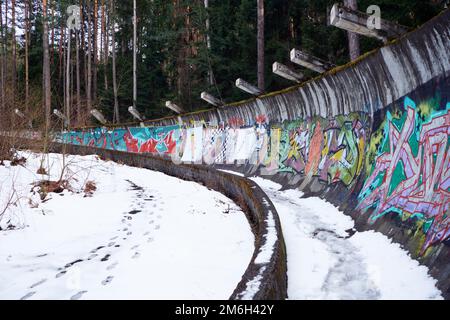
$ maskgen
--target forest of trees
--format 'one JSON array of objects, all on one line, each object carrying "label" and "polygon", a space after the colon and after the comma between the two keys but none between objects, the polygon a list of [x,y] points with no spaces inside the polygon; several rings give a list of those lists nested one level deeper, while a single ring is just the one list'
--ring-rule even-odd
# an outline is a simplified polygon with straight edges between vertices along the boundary
[{"label": "forest of trees", "polygon": [[[226,102],[231,102],[249,97],[234,87],[235,78],[240,77],[268,91],[283,88],[293,84],[271,73],[271,65],[276,60],[296,69],[289,61],[289,50],[298,48],[338,65],[346,63],[349,59],[383,44],[376,40],[348,35],[345,31],[327,25],[328,12],[335,1],[313,0],[136,0],[136,63],[137,75],[136,108],[148,119],[169,115],[171,111],[164,107],[165,100],[172,100],[188,112],[207,107],[200,97],[201,91],[207,91]],[[88,111],[95,107],[111,122],[126,122],[132,118],[126,109],[133,104],[133,0],[0,0],[0,111],[2,115],[0,126],[4,127],[14,123],[14,109],[18,109],[31,119],[36,127],[52,120],[52,110],[57,109],[70,116],[70,125],[77,126],[93,123]],[[393,1],[387,0],[348,0],[346,4],[364,11],[371,4],[380,5],[382,17],[412,28],[424,23],[443,9],[446,1],[402,0]],[[68,9],[72,4],[80,7],[81,28],[70,32],[67,25]],[[314,76],[313,72],[302,70],[309,77]]]}]

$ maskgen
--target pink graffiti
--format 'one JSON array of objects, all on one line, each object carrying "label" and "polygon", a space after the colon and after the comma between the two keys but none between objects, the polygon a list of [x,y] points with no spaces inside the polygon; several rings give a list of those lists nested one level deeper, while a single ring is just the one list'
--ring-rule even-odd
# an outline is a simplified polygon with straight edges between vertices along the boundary
[{"label": "pink graffiti", "polygon": [[[377,183],[376,180],[379,174],[385,173],[382,183],[360,203],[358,207],[369,207],[378,201],[378,207],[374,215],[391,212],[393,208],[399,209],[408,216],[421,215],[426,219],[432,219],[432,224],[429,229],[422,249],[423,253],[429,246],[447,239],[450,235],[450,221],[447,215],[450,203],[450,194],[447,190],[450,186],[450,170],[449,155],[447,151],[447,142],[450,131],[450,112],[435,117],[428,123],[423,125],[418,142],[419,146],[417,156],[413,155],[409,141],[411,137],[416,137],[416,108],[408,104],[406,117],[401,133],[392,122],[388,121],[389,140],[391,152],[380,155],[376,160],[375,169],[365,183],[363,190],[366,190]],[[405,179],[388,195],[394,172],[400,160],[403,164]]]}]

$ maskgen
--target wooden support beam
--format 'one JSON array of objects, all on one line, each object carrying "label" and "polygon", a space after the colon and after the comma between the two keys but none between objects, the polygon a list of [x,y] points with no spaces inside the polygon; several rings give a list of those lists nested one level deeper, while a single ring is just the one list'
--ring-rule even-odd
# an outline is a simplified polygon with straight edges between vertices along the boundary
[{"label": "wooden support beam", "polygon": [[14,111],[14,113],[18,116],[22,118],[25,118],[25,116],[20,110],[16,108]]},{"label": "wooden support beam", "polygon": [[362,12],[350,9],[337,3],[335,3],[332,8],[330,14],[330,24],[339,28],[356,33],[364,36],[376,38],[385,42],[392,38],[395,38],[408,31],[406,27],[397,24],[380,18],[380,22],[379,29],[373,27],[370,23],[372,16]]},{"label": "wooden support beam", "polygon": [[177,113],[178,114],[180,114],[184,112],[184,110],[182,108],[170,101],[166,101],[166,102],[165,106],[169,109]]},{"label": "wooden support beam", "polygon": [[238,79],[237,79],[235,84],[237,88],[238,88],[250,94],[257,96],[261,95],[263,93],[262,90],[261,90],[255,86],[254,86],[240,78]]},{"label": "wooden support beam", "polygon": [[66,121],[67,118],[66,117],[63,113],[56,109],[54,109],[53,112],[53,114],[57,116],[59,118],[64,121]]},{"label": "wooden support beam", "polygon": [[220,100],[216,98],[210,94],[206,92],[202,92],[201,95],[201,99],[202,99],[210,104],[214,106],[219,107],[223,105],[223,102]]},{"label": "wooden support beam", "polygon": [[107,122],[105,118],[102,114],[101,112],[96,109],[92,109],[90,112],[92,116],[96,118],[97,120],[103,124],[106,124]]},{"label": "wooden support beam", "polygon": [[320,73],[322,73],[328,70],[333,68],[335,65],[329,62],[324,61],[307,53],[296,49],[292,49],[290,53],[290,59],[292,62],[314,71]]},{"label": "wooden support beam", "polygon": [[140,121],[143,121],[143,119],[137,109],[132,106],[131,105],[128,109],[129,113],[133,115],[133,117]]},{"label": "wooden support beam", "polygon": [[297,82],[299,83],[302,78],[304,78],[303,74],[292,70],[288,67],[278,62],[274,62],[272,68],[274,73],[286,79]]},{"label": "wooden support beam", "polygon": [[63,121],[64,127],[68,127],[69,126],[67,117],[61,112],[59,110],[55,109],[53,110],[53,114]]}]

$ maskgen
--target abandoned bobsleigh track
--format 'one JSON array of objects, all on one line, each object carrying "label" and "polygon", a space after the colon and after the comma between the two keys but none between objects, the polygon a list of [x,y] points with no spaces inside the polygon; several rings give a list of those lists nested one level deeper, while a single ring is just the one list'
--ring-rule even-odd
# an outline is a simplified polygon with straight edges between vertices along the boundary
[{"label": "abandoned bobsleigh track", "polygon": [[[224,193],[237,202],[246,212],[258,240],[252,262],[232,298],[244,298],[246,290],[259,281],[261,285],[253,298],[286,298],[286,260],[283,238],[275,209],[268,198],[258,187],[247,180],[226,175],[205,166],[173,165],[167,158],[181,162],[201,162],[216,167],[238,170],[246,174],[266,176],[288,188],[297,187],[307,195],[315,195],[327,199],[353,218],[359,230],[373,229],[383,233],[404,246],[415,259],[428,266],[444,296],[450,299],[450,156],[448,152],[450,125],[450,13],[448,9],[421,27],[346,65],[326,72],[314,79],[290,88],[219,108],[146,122],[144,127],[135,124],[96,128],[82,128],[63,133],[58,137],[59,141],[72,145],[71,151],[77,153],[95,152],[126,163],[150,168],[200,182]],[[268,244],[267,231],[274,227],[277,237],[272,255],[266,264],[258,264],[258,256]],[[134,153],[152,153],[151,157]]]}]

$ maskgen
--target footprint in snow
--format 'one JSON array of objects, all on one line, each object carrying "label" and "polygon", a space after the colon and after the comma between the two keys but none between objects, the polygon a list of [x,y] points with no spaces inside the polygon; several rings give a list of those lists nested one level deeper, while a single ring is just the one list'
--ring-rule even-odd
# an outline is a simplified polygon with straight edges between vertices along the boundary
[{"label": "footprint in snow", "polygon": [[113,263],[106,268],[107,270],[111,270],[115,268],[118,264],[118,262],[115,262]]},{"label": "footprint in snow", "polygon": [[115,244],[114,240],[112,243],[111,241],[108,245],[108,247],[111,247],[115,245]]},{"label": "footprint in snow", "polygon": [[64,270],[55,275],[55,278],[59,278],[68,272],[65,270]]},{"label": "footprint in snow", "polygon": [[98,256],[98,254],[94,253],[95,254],[91,254],[88,258],[88,260],[92,260],[94,258]]},{"label": "footprint in snow", "polygon": [[148,238],[147,242],[152,242],[155,240],[151,237],[149,238]]},{"label": "footprint in snow", "polygon": [[81,291],[71,297],[70,300],[77,300],[81,298],[86,292],[87,294],[87,291]]},{"label": "footprint in snow", "polygon": [[31,297],[37,292],[34,291],[32,292],[30,292],[26,294],[26,295],[19,299],[22,300],[26,300]]},{"label": "footprint in snow", "polygon": [[156,230],[160,229],[160,225],[155,225],[155,230]]},{"label": "footprint in snow", "polygon": [[30,289],[32,289],[46,282],[47,280],[48,279],[43,279],[39,281],[30,286]]},{"label": "footprint in snow", "polygon": [[111,255],[110,254],[106,254],[101,260],[103,262],[108,261]]},{"label": "footprint in snow", "polygon": [[132,255],[132,259],[136,259],[140,257],[140,253],[139,252],[135,252],[133,256]]},{"label": "footprint in snow", "polygon": [[104,246],[100,246],[90,251],[90,253],[95,253],[99,250],[103,248],[104,248]]},{"label": "footprint in snow", "polygon": [[137,249],[140,245],[139,244],[134,246],[130,249],[134,250]]},{"label": "footprint in snow", "polygon": [[110,283],[113,279],[115,277],[111,276],[109,276],[104,280],[102,281],[102,285],[106,285]]}]

